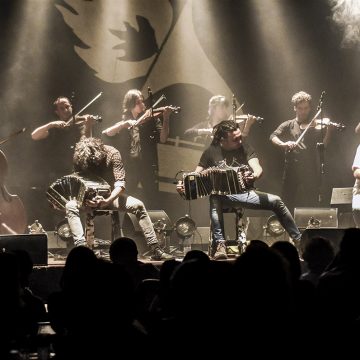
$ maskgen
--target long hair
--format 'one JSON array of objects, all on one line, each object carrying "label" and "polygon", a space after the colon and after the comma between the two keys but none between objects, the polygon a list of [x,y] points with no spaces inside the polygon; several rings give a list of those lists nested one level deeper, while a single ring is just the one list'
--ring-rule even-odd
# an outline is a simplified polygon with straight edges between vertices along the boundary
[{"label": "long hair", "polygon": [[226,139],[228,135],[229,131],[230,132],[236,131],[239,127],[239,126],[235,121],[231,120],[226,120],[222,121],[213,128],[213,138],[212,145],[218,145],[222,139]]},{"label": "long hair", "polygon": [[106,156],[105,146],[101,140],[97,138],[87,138],[83,137],[75,146],[75,149],[73,158],[73,162],[75,170],[81,172],[91,172],[99,166],[105,162]]},{"label": "long hair", "polygon": [[123,117],[126,117],[136,105],[137,100],[139,99],[143,99],[143,95],[142,95],[141,91],[140,91],[136,89],[131,89],[125,94],[123,102]]}]

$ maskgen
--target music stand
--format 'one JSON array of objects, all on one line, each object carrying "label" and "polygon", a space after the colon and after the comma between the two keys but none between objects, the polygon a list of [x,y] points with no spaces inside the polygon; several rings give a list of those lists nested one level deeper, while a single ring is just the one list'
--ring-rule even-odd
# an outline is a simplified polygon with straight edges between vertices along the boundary
[{"label": "music stand", "polygon": [[348,187],[344,188],[333,188],[332,190],[332,194],[330,203],[332,207],[335,205],[337,206],[342,205],[348,205],[352,204],[352,199],[353,193],[352,195],[353,188],[351,187]]},{"label": "music stand", "polygon": [[337,207],[339,212],[339,220],[342,219],[340,227],[353,227],[352,205],[353,187],[347,187],[345,188],[332,188],[332,194],[330,204],[331,207]]}]

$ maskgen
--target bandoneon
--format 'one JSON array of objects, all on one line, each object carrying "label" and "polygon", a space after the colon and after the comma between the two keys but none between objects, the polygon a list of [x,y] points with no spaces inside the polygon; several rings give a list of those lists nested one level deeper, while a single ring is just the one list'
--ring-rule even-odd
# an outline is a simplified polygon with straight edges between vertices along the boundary
[{"label": "bandoneon", "polygon": [[213,194],[224,195],[237,194],[247,192],[253,188],[252,184],[247,184],[244,173],[252,170],[248,165],[243,165],[238,167],[212,167],[205,170],[200,173],[193,172],[183,173],[184,195],[185,200],[192,200]]},{"label": "bandoneon", "polygon": [[46,193],[47,198],[50,203],[55,209],[65,211],[65,206],[68,201],[72,200],[76,200],[79,208],[84,207],[85,200],[90,200],[97,196],[108,197],[111,193],[111,186],[102,178],[95,176],[83,176],[77,173],[67,175],[60,178],[50,185]]}]

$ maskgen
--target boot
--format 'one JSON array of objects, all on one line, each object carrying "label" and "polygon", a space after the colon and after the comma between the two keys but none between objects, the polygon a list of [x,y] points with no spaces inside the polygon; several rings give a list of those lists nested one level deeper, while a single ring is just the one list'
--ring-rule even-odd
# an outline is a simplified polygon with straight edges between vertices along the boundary
[{"label": "boot", "polygon": [[226,250],[226,245],[224,240],[222,241],[217,241],[216,246],[215,252],[212,257],[214,261],[215,260],[224,260],[228,258]]},{"label": "boot", "polygon": [[161,261],[169,260],[174,258],[173,255],[169,254],[162,250],[158,244],[155,244],[151,246],[152,252],[151,258],[152,260]]}]

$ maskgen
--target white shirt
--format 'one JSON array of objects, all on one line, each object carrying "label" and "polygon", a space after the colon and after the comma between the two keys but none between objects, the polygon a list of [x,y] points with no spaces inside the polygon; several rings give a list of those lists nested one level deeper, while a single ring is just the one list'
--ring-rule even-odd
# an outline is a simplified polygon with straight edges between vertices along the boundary
[{"label": "white shirt", "polygon": [[[355,209],[360,210],[360,179],[356,179],[355,182],[353,189],[353,195],[352,204],[352,208]],[[353,173],[356,169],[360,169],[360,145],[358,145],[352,168]]]}]

